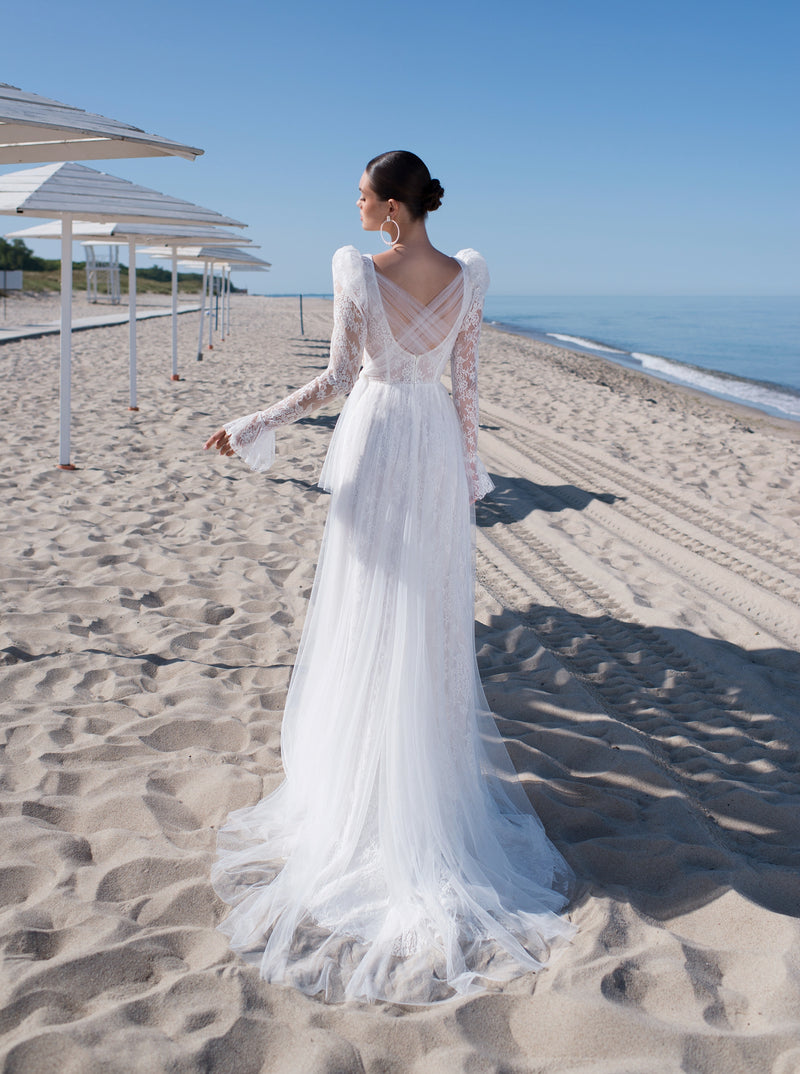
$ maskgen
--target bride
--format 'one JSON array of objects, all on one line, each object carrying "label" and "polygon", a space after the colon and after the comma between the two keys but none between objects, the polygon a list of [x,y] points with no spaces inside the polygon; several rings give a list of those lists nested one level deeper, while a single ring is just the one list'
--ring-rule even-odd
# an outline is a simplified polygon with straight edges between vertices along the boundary
[{"label": "bride", "polygon": [[[363,999],[422,1005],[480,991],[544,966],[552,947],[575,930],[562,916],[572,875],[546,835],[511,765],[482,691],[474,652],[472,505],[494,487],[477,455],[478,410],[477,387],[478,344],[488,273],[483,257],[469,248],[450,258],[431,246],[425,217],[442,203],[443,188],[414,153],[394,150],[370,160],[360,180],[358,202],[363,230],[380,232],[389,249],[371,258],[344,246],[333,257],[334,321],[327,371],[274,406],[223,425],[205,444],[265,472],[273,462],[276,428],[299,419],[338,395],[347,395],[318,483],[332,495],[317,571],[285,708],[281,743],[285,780],[274,794],[232,814],[220,831],[212,882],[219,895],[233,907],[220,928],[267,981],[284,983],[331,1001]],[[440,379],[449,365],[452,399]]]}]

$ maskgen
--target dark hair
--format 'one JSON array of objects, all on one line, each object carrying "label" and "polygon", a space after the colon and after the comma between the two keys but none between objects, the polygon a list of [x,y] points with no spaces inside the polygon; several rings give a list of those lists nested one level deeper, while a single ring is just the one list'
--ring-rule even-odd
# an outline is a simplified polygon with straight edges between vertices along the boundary
[{"label": "dark hair", "polygon": [[432,179],[428,168],[420,158],[410,151],[401,150],[386,152],[372,159],[365,168],[372,189],[381,200],[393,199],[404,204],[414,219],[424,218],[429,211],[435,211],[440,205],[445,192],[438,179]]}]

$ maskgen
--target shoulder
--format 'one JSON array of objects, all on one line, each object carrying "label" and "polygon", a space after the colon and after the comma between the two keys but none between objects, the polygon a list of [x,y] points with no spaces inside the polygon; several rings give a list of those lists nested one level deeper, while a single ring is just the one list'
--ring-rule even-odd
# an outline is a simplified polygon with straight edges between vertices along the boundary
[{"label": "shoulder", "polygon": [[473,285],[476,289],[484,293],[488,290],[490,280],[488,267],[485,258],[474,249],[467,248],[457,252],[456,257],[466,268]]},{"label": "shoulder", "polygon": [[367,302],[365,264],[366,259],[353,245],[347,245],[336,250],[332,259],[332,271],[334,287],[334,292],[338,294],[347,294],[356,304],[365,310]]},{"label": "shoulder", "polygon": [[358,271],[363,273],[365,257],[361,253],[354,245],[347,245],[337,249],[332,256],[332,266],[335,277],[337,272],[350,273]]}]

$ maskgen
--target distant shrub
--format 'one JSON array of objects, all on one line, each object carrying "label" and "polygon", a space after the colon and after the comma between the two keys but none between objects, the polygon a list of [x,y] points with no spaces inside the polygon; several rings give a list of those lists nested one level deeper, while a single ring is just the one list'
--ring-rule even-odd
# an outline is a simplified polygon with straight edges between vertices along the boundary
[{"label": "distant shrub", "polygon": [[19,238],[14,239],[10,242],[0,236],[0,269],[13,270],[45,271],[47,264],[45,259],[35,256],[32,250]]}]

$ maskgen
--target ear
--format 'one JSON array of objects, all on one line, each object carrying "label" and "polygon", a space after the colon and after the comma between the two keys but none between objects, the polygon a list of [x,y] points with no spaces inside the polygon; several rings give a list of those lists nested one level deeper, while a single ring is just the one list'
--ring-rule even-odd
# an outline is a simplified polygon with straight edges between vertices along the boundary
[{"label": "ear", "polygon": [[398,207],[398,203],[393,199],[389,198],[387,202],[387,211],[390,215],[396,211]]}]

